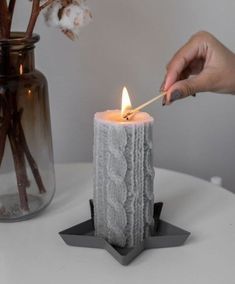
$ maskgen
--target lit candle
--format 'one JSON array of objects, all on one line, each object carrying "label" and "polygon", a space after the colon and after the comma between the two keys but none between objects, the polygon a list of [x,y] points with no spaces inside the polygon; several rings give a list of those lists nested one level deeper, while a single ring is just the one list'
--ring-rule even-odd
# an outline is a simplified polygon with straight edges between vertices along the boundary
[{"label": "lit candle", "polygon": [[132,247],[137,245],[147,237],[153,224],[153,206],[154,202],[153,187],[154,172],[152,158],[152,132],[153,118],[148,114],[144,112],[138,112],[129,120],[124,120],[123,115],[126,111],[131,109],[131,103],[126,89],[124,87],[122,99],[122,110],[110,110],[103,112],[96,113],[94,119],[94,215],[95,231],[96,235],[106,239],[109,243],[122,247]]}]

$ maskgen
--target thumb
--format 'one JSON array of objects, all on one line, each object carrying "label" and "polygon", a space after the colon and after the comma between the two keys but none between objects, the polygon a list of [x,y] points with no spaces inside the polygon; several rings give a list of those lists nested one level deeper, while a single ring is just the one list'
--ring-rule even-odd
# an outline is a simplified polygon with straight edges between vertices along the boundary
[{"label": "thumb", "polygon": [[208,82],[210,81],[207,75],[208,74],[198,74],[200,75],[193,76],[187,79],[178,81],[171,86],[167,91],[166,99],[165,104],[169,104],[179,99],[181,99],[190,96],[195,96],[196,92],[201,92],[208,91]]}]

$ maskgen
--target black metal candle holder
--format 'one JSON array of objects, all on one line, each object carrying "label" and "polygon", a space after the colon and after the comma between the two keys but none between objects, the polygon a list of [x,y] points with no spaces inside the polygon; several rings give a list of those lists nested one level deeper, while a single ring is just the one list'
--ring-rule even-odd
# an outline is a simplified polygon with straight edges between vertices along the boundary
[{"label": "black metal candle holder", "polygon": [[149,249],[158,248],[173,247],[182,245],[190,235],[190,232],[184,230],[160,219],[160,215],[162,210],[163,204],[162,202],[156,203],[154,205],[154,227],[151,233],[152,234],[137,246],[132,248],[122,248],[112,245],[102,238],[95,236],[94,223],[93,219],[94,215],[94,209],[92,200],[90,200],[91,219],[72,227],[60,232],[60,236],[62,237],[66,244],[72,246],[94,248],[99,248],[106,249],[117,261],[123,265],[127,265],[143,251]]}]

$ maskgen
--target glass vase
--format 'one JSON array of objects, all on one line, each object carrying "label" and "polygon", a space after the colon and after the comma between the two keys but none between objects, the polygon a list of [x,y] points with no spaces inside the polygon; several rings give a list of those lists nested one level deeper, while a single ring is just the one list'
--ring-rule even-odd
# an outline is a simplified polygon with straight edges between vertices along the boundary
[{"label": "glass vase", "polygon": [[12,33],[10,39],[0,40],[0,222],[18,221],[33,217],[45,208],[51,201],[55,191],[55,181],[53,157],[51,129],[47,82],[45,76],[35,68],[34,57],[34,51],[35,45],[39,40],[39,35],[34,35],[30,38],[25,38],[25,33]]}]

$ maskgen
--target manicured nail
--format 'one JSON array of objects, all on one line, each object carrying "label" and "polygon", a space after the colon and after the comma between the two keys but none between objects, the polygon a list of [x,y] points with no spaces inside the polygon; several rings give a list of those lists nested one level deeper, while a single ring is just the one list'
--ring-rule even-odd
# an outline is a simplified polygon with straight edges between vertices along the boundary
[{"label": "manicured nail", "polygon": [[166,104],[166,95],[165,95],[162,100],[162,106],[165,106]]},{"label": "manicured nail", "polygon": [[182,93],[178,90],[176,90],[171,93],[170,102],[172,102],[179,99],[183,97]]}]

